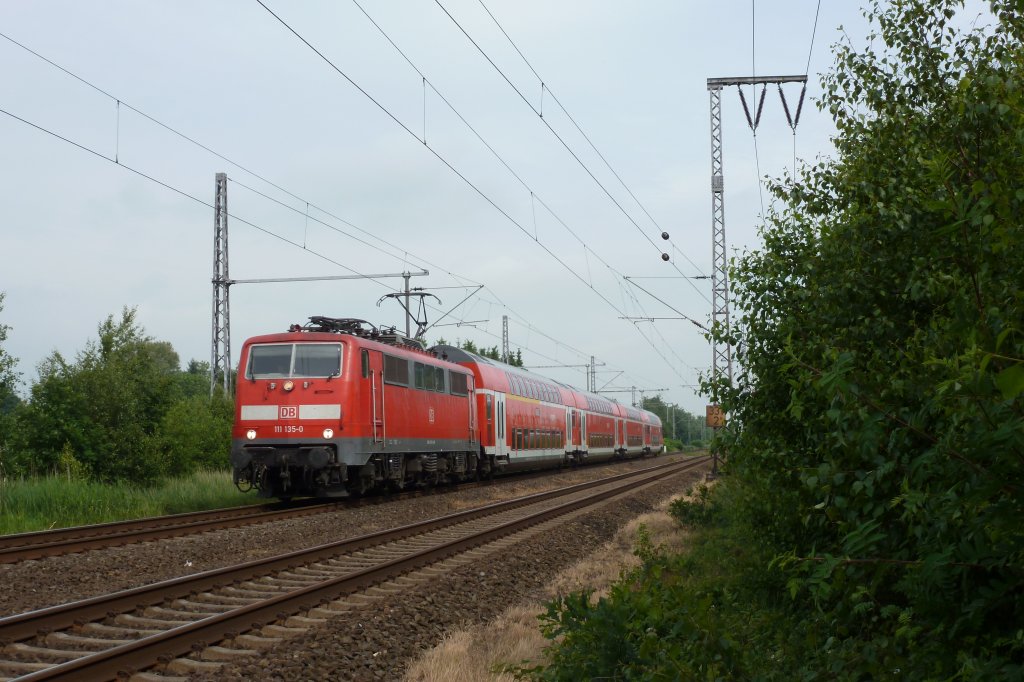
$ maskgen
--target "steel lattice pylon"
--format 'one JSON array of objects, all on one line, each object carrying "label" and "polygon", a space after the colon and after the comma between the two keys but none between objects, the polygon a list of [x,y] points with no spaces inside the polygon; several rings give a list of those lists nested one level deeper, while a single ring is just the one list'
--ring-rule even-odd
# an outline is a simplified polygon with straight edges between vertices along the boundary
[{"label": "steel lattice pylon", "polygon": [[[712,205],[712,325],[714,330],[729,332],[729,292],[727,276],[727,263],[725,230],[722,131],[721,114],[721,86],[713,86],[709,84],[711,123],[712,161],[711,165]],[[732,358],[731,347],[728,343],[712,339],[712,380],[715,384],[724,372],[727,382],[732,384]]]},{"label": "steel lattice pylon", "polygon": [[[728,336],[730,329],[729,306],[729,289],[727,277],[727,260],[725,231],[721,95],[723,88],[728,86],[761,85],[762,90],[753,118],[741,91],[740,96],[748,124],[755,134],[758,126],[765,97],[765,89],[768,84],[777,85],[789,125],[795,134],[806,91],[806,75],[707,78],[710,101],[712,156],[711,176],[712,187],[712,327]],[[731,387],[733,379],[731,344],[725,342],[712,340],[712,382],[716,385],[723,373],[727,382]],[[791,118],[789,109],[781,86],[786,83],[803,83],[795,118]]]},{"label": "steel lattice pylon", "polygon": [[217,372],[222,374],[225,395],[231,396],[231,369],[230,323],[228,245],[227,177],[225,173],[216,173],[213,275],[212,333],[210,372],[210,391],[212,397],[217,381]]},{"label": "steel lattice pylon", "polygon": [[508,325],[508,316],[503,314],[502,323],[502,361],[507,364],[510,364],[511,357],[510,352]]}]

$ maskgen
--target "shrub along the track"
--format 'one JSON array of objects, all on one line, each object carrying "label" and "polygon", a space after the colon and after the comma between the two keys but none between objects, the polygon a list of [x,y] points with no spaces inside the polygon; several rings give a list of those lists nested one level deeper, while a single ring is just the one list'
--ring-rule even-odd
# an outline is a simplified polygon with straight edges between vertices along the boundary
[{"label": "shrub along the track", "polygon": [[[712,386],[731,420],[719,443],[728,453],[727,485],[712,493],[724,526],[705,530],[701,547],[684,558],[655,557],[595,608],[575,596],[552,606],[551,631],[565,636],[546,678],[678,679],[688,677],[842,679],[1021,679],[1024,675],[1024,400],[1024,51],[1024,18],[1016,2],[990,1],[991,14],[978,19],[955,0],[877,0],[867,12],[875,31],[870,47],[859,52],[848,42],[835,47],[836,65],[825,78],[821,105],[837,122],[836,156],[772,187],[784,209],[768,217],[763,248],[741,257],[731,271],[739,322],[726,339],[736,345],[740,370],[735,387]],[[707,524],[707,509],[680,508],[681,516]]]}]

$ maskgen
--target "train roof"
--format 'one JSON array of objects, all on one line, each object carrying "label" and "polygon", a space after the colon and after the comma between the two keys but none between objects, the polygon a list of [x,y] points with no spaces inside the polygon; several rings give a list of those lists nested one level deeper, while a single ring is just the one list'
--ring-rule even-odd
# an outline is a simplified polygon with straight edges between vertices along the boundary
[{"label": "train roof", "polygon": [[578,407],[585,407],[590,411],[608,414],[661,425],[661,420],[655,414],[645,410],[624,405],[613,399],[579,389],[560,381],[552,379],[506,363],[446,344],[438,344],[429,349],[441,357],[455,363],[472,363],[490,367],[506,374],[526,377],[555,385],[571,394]]},{"label": "train roof", "polygon": [[357,334],[346,331],[327,331],[294,325],[288,331],[251,337],[245,340],[244,345],[258,343],[334,342],[355,341],[357,346],[367,346],[392,355],[447,365],[451,369],[457,369],[460,373],[468,372],[467,368],[427,350],[417,343],[409,343],[402,337],[396,341],[390,334]]}]

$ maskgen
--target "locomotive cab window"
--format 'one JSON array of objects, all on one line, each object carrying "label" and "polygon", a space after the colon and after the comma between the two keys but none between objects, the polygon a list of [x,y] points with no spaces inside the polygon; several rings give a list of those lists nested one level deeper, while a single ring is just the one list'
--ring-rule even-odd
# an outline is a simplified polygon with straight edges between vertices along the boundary
[{"label": "locomotive cab window", "polygon": [[251,379],[322,377],[340,376],[342,368],[342,356],[341,343],[300,343],[298,344],[267,344],[255,345],[250,348],[249,361],[246,376]]}]

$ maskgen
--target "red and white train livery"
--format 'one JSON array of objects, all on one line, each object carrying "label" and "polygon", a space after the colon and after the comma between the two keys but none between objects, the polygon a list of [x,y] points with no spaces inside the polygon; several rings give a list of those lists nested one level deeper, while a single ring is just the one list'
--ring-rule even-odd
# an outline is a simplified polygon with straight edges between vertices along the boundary
[{"label": "red and white train livery", "polygon": [[561,466],[581,461],[661,453],[663,447],[661,420],[651,412],[628,407],[518,368],[444,344],[426,351],[392,332],[385,334],[361,320],[315,317],[305,327],[293,326],[288,332],[251,338],[243,344],[237,381],[236,410],[231,457],[236,485],[256,487],[262,496],[341,496],[380,487],[396,489],[463,479],[504,471]]}]

